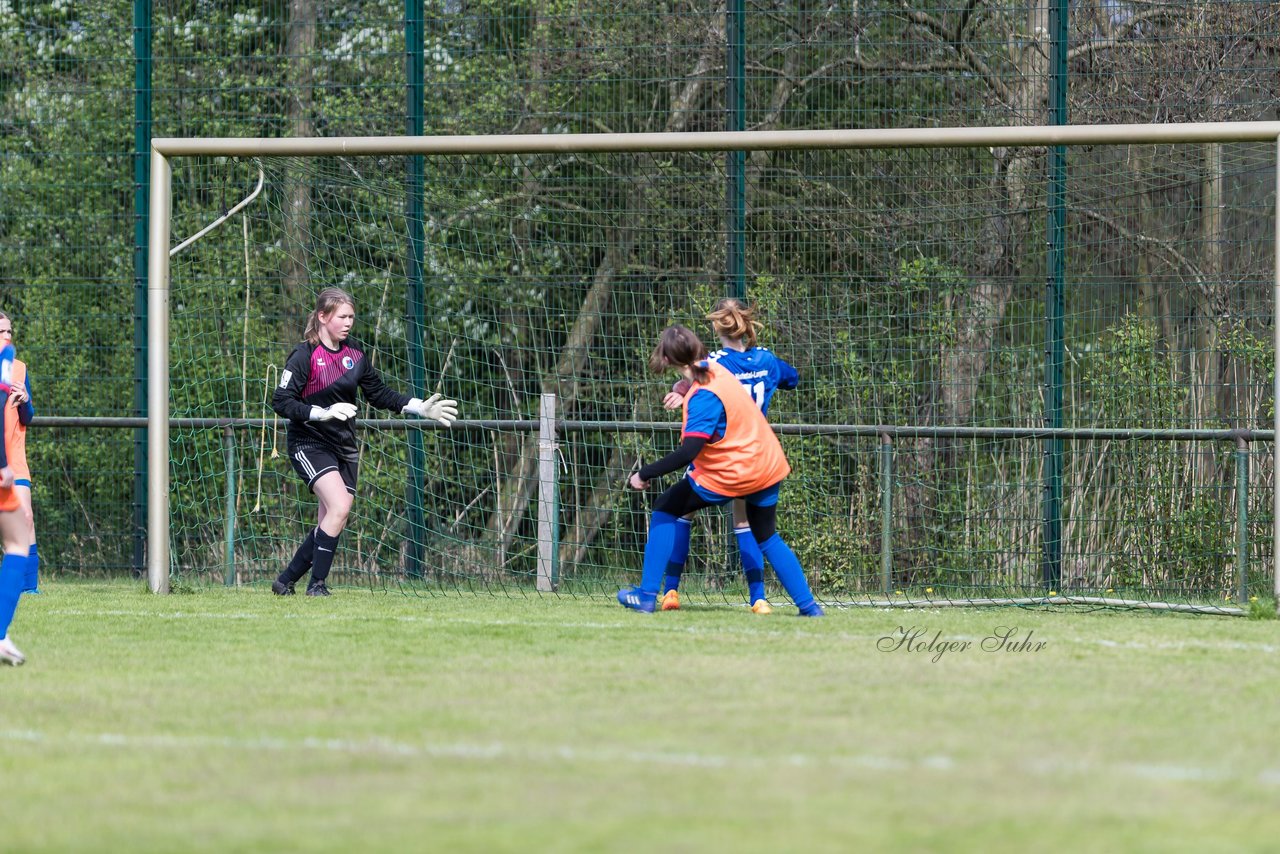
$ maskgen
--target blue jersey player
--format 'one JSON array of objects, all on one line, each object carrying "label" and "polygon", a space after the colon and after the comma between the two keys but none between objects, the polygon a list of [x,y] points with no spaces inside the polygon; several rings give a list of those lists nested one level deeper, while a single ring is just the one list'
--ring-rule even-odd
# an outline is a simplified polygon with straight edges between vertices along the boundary
[{"label": "blue jersey player", "polygon": [[[753,310],[737,299],[727,298],[721,300],[707,317],[721,341],[723,348],[710,355],[710,360],[728,369],[747,390],[762,413],[766,414],[776,389],[795,389],[800,381],[795,368],[766,348],[756,346],[757,332],[761,324],[755,320]],[[734,537],[748,585],[748,597],[753,614],[770,614],[772,609],[766,598],[763,578],[764,558],[750,530],[744,501],[733,501]],[[678,519],[675,528],[675,544],[667,567],[661,606],[663,610],[679,609],[678,587],[688,556],[691,528],[691,514]],[[680,407],[687,388],[682,380],[664,399],[664,406],[671,409]]]}]

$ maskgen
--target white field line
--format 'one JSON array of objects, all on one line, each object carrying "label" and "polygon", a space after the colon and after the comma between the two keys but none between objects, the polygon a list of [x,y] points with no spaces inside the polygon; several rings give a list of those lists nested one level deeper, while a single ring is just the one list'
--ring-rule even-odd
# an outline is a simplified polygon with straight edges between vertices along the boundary
[{"label": "white field line", "polygon": [[[549,628],[587,629],[593,630],[642,629],[674,634],[789,637],[846,640],[877,640],[891,633],[887,631],[873,633],[819,632],[796,629],[786,631],[765,628],[763,624],[775,619],[789,620],[789,615],[761,618],[752,616],[742,628],[723,626],[712,627],[683,625],[657,617],[635,615],[618,622],[541,620],[420,615],[397,615],[371,616],[367,614],[281,612],[274,613],[174,611],[170,612],[138,610],[54,608],[44,612],[52,615],[90,617],[132,617],[159,620],[180,620],[273,621],[344,622],[380,620],[401,623],[437,625],[514,626],[545,626]],[[1159,642],[1056,635],[1047,627],[1035,626],[1036,639],[1046,641],[1051,645],[1067,644],[1121,650],[1177,651],[1189,649],[1274,654],[1280,651],[1280,645],[1256,642],[1193,639]],[[943,634],[944,641],[968,641],[976,644],[984,640],[979,635]],[[935,631],[923,620],[914,624],[928,630],[919,642],[927,642]],[[1006,618],[992,621],[992,628],[1017,623]],[[904,620],[901,625],[911,625],[912,621]]]},{"label": "white field line", "polygon": [[[0,730],[0,742],[58,748],[82,748],[174,750],[213,749],[239,752],[320,753],[386,757],[546,763],[576,762],[720,770],[768,770],[782,767],[905,772],[965,773],[965,764],[945,755],[904,758],[871,754],[855,755],[823,755],[788,753],[769,756],[736,754],[731,755],[686,751],[653,751],[559,745],[537,748],[511,745],[500,742],[416,744],[379,737],[360,739],[285,738],[273,737],[245,738],[205,735],[139,735],[119,733],[47,733],[37,730]],[[1097,763],[1038,759],[1019,764],[1015,771],[1034,776],[1052,777],[1101,775],[1110,779],[1117,776],[1161,782],[1212,783],[1235,782],[1280,788],[1280,769],[1270,769],[1254,774],[1194,765],[1163,763]],[[971,764],[974,771],[981,771],[979,763]]]}]

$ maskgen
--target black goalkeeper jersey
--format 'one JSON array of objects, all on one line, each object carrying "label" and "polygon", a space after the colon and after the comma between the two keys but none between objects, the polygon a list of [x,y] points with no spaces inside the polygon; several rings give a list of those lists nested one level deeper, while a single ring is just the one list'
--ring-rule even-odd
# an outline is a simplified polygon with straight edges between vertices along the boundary
[{"label": "black goalkeeper jersey", "polygon": [[336,351],[320,343],[313,345],[305,341],[297,345],[290,354],[272,398],[272,409],[287,420],[287,446],[291,450],[299,446],[319,446],[327,448],[343,459],[354,461],[359,455],[353,420],[309,421],[311,406],[327,407],[338,402],[357,404],[357,388],[372,407],[399,413],[412,398],[386,386],[370,360],[354,339],[348,338]]}]

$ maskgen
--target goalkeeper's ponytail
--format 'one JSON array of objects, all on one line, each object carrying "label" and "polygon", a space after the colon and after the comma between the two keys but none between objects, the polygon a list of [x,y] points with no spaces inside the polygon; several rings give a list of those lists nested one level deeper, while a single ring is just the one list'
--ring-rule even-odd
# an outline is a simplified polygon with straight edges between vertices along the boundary
[{"label": "goalkeeper's ponytail", "polygon": [[342,305],[351,305],[354,309],[354,298],[347,292],[337,287],[331,287],[321,290],[317,297],[315,310],[308,315],[304,333],[305,340],[314,346],[319,343],[319,328],[321,315],[330,314]]}]

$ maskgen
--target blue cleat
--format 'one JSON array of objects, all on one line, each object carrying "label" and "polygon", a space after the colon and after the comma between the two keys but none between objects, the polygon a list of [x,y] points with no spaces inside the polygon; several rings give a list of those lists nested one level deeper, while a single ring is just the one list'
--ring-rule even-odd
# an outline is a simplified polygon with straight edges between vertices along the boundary
[{"label": "blue cleat", "polygon": [[41,591],[37,588],[27,588],[22,591],[23,594],[28,594],[40,595]]},{"label": "blue cleat", "polygon": [[825,616],[825,612],[817,602],[814,602],[807,606],[799,609],[798,616],[807,617],[820,617]]},{"label": "blue cleat", "polygon": [[624,607],[646,613],[651,613],[655,611],[657,596],[655,592],[645,592],[634,586],[621,589],[616,596],[618,600]]}]

